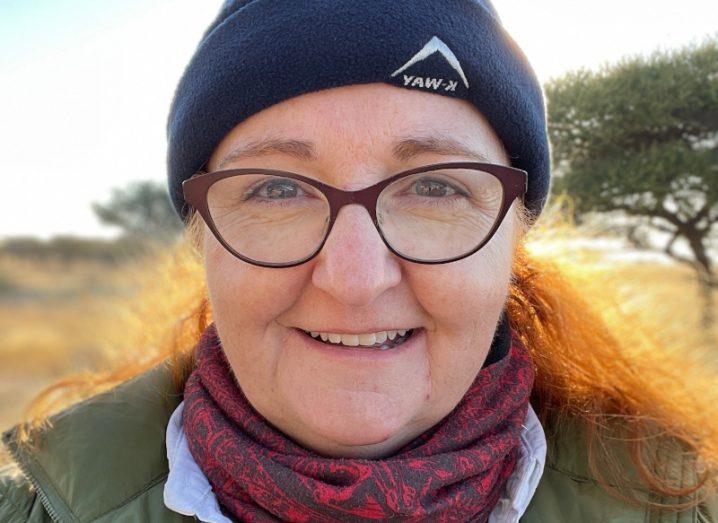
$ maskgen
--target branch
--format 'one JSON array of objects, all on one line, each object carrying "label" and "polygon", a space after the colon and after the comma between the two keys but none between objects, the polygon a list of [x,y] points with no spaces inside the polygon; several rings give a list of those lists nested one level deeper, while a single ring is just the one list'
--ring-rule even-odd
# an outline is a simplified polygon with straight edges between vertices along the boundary
[{"label": "branch", "polygon": [[655,223],[651,221],[650,226],[660,231],[668,233],[673,234],[677,232],[676,229],[672,229],[668,227],[664,226],[659,223]]},{"label": "branch", "polygon": [[630,215],[636,216],[659,217],[665,219],[665,220],[678,228],[684,227],[685,223],[676,216],[662,209],[656,208],[651,209],[650,211],[637,213],[633,207],[623,204],[616,204],[613,209],[624,211]]},{"label": "branch", "polygon": [[693,269],[697,269],[697,265],[695,261],[688,258],[682,256],[673,252],[673,245],[677,239],[680,235],[680,231],[676,231],[671,239],[665,247],[664,246],[663,252],[678,262],[690,265]]},{"label": "branch", "polygon": [[673,236],[663,249],[656,248],[649,243],[640,238],[637,233],[639,226],[629,226],[627,230],[627,240],[635,247],[644,250],[654,252],[659,252],[680,263],[686,264],[695,270],[697,265],[695,261],[677,254],[673,250],[673,245],[680,235],[681,237],[680,231],[671,231]]},{"label": "branch", "polygon": [[[693,227],[698,230],[704,231],[709,229],[711,224],[709,216],[709,212],[712,208],[712,204],[706,203],[700,211],[692,218],[685,223],[690,227]],[[708,218],[707,223],[705,228],[698,227],[698,223],[704,218]]]},{"label": "branch", "polygon": [[680,229],[685,227],[686,223],[682,221],[679,217],[664,210],[664,209],[657,208],[653,210],[653,214],[662,218],[666,220]]},{"label": "branch", "polygon": [[707,203],[703,206],[703,208],[687,223],[694,224],[700,221],[703,217],[707,216],[712,206],[711,204]]}]

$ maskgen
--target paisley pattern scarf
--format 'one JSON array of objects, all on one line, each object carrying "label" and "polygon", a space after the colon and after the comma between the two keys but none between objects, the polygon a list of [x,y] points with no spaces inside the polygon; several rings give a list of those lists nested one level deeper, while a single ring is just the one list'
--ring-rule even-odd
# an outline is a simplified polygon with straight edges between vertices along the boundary
[{"label": "paisley pattern scarf", "polygon": [[196,366],[185,385],[183,423],[191,454],[208,479],[226,515],[241,522],[333,522],[337,521],[486,522],[517,460],[521,425],[525,419],[534,377],[533,365],[529,352],[507,327],[504,334],[508,349],[505,356],[481,369],[466,394],[452,412],[439,423],[389,457],[380,459],[328,458],[302,447],[276,429],[252,407],[238,386],[224,355],[216,329],[213,323],[204,332],[196,349]]}]

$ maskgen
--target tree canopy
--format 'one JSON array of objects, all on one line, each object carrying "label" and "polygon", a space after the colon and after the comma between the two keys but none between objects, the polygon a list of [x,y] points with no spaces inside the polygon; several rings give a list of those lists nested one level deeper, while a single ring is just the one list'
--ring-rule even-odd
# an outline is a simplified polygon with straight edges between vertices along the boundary
[{"label": "tree canopy", "polygon": [[167,243],[175,239],[178,233],[182,230],[182,226],[172,206],[165,186],[152,181],[141,181],[130,184],[126,187],[113,190],[110,199],[105,203],[94,203],[92,207],[99,220],[104,224],[119,227],[124,235],[143,240],[149,240]]},{"label": "tree canopy", "polygon": [[[572,195],[577,215],[620,211],[629,218],[629,239],[639,246],[650,247],[645,229],[668,234],[663,251],[677,260],[694,266],[706,287],[718,285],[710,251],[715,246],[718,227],[718,38],[710,38],[701,44],[670,51],[658,51],[647,57],[629,57],[614,65],[606,65],[598,71],[579,70],[550,82],[546,88],[553,159],[556,175],[552,191]],[[676,251],[676,243],[682,243],[691,256]]]}]

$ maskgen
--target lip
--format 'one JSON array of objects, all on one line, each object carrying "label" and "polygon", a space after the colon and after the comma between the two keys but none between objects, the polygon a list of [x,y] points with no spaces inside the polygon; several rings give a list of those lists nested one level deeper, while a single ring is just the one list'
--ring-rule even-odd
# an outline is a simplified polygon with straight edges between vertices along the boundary
[{"label": "lip", "polygon": [[341,334],[357,335],[364,334],[395,330],[405,330],[405,331],[422,329],[418,326],[413,326],[411,327],[394,327],[372,328],[365,330],[356,330],[352,331],[343,329],[329,329],[323,328],[319,329],[313,328],[293,327],[295,329],[307,332],[319,332]]},{"label": "lip", "polygon": [[425,343],[425,329],[421,328],[415,328],[411,337],[401,345],[396,348],[384,350],[380,350],[366,347],[340,347],[324,343],[315,339],[301,329],[297,328],[293,328],[293,333],[297,338],[299,343],[310,350],[321,352],[325,357],[343,360],[362,360],[371,361],[392,359],[403,356],[407,352],[414,350],[423,343]]}]

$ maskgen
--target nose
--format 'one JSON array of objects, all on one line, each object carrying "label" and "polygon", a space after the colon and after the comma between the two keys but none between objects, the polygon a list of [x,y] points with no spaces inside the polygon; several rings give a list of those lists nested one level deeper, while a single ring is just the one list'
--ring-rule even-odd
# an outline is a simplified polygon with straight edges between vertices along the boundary
[{"label": "nose", "polygon": [[367,211],[361,205],[351,204],[343,207],[338,214],[326,242],[317,257],[312,276],[313,284],[346,305],[359,307],[369,305],[384,292],[399,283],[401,279],[401,269],[398,258],[391,253],[382,240]]}]

